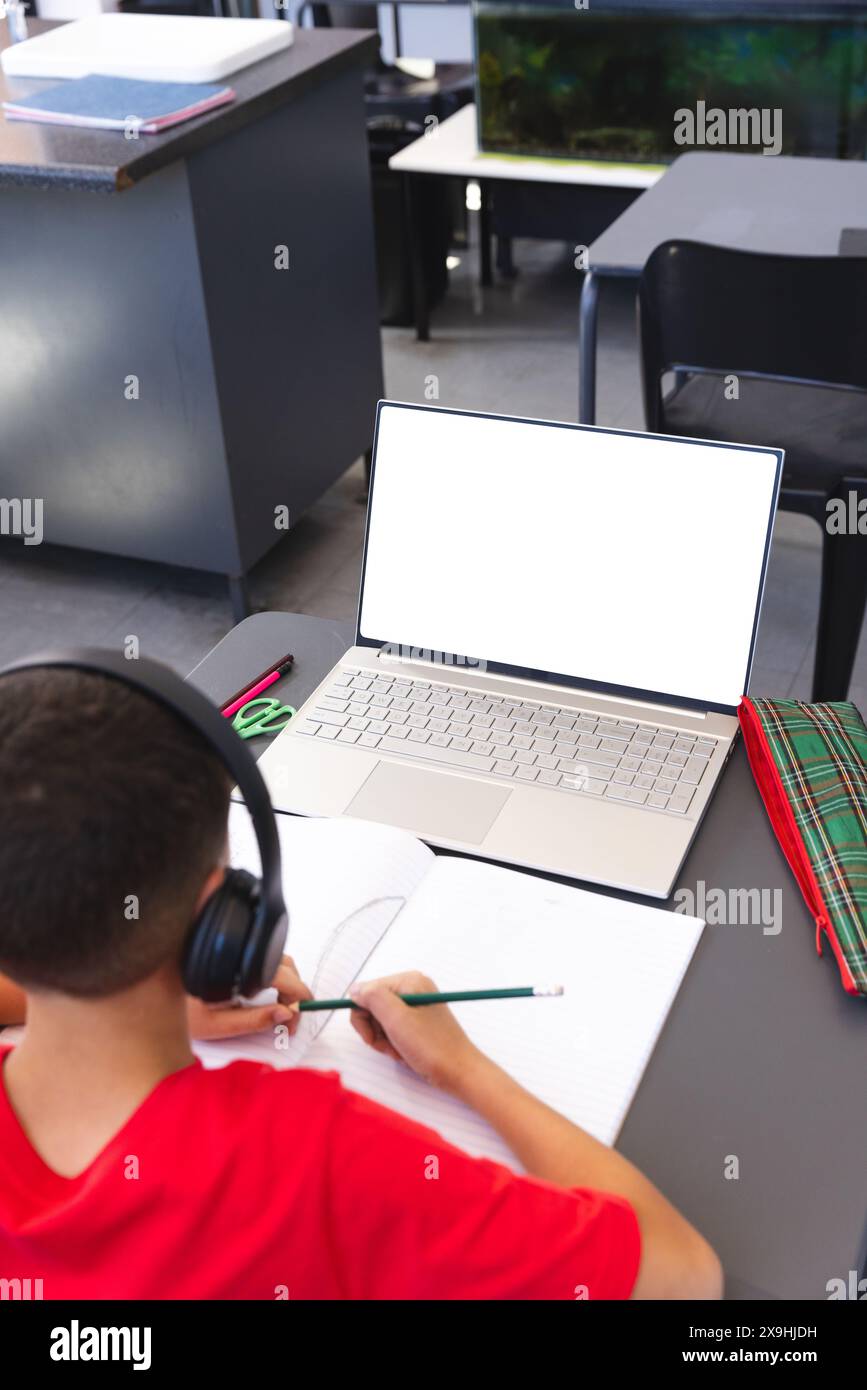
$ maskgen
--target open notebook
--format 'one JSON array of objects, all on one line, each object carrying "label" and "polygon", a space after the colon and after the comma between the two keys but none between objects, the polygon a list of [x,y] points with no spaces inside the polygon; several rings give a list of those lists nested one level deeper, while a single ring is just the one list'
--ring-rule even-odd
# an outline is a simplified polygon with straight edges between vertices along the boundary
[{"label": "open notebook", "polygon": [[[361,821],[309,819],[278,815],[289,918],[288,949],[316,997],[342,997],[352,981],[416,968],[431,976],[441,990],[562,984],[563,997],[471,1002],[453,1008],[474,1041],[531,1091],[606,1143],[614,1142],[702,931],[703,922],[680,914],[639,906],[475,861],[439,856],[405,832]],[[465,1150],[518,1167],[506,1144],[469,1108],[432,1090],[400,1064],[365,1047],[349,1023],[349,1011],[305,1015],[294,1039],[272,1034],[195,1045],[206,1066],[221,1066],[239,1057],[339,1071],[345,1085],[428,1125]],[[232,805],[229,846],[233,865],[259,871],[258,851],[245,808]]]}]

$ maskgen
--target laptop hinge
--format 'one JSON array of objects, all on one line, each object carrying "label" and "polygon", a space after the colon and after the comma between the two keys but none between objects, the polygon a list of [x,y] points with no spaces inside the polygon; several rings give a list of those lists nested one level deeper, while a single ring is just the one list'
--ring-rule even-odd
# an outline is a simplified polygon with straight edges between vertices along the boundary
[{"label": "laptop hinge", "polygon": [[538,686],[548,700],[555,697],[547,692],[563,692],[563,698],[570,699],[584,698],[593,702],[624,703],[648,710],[648,718],[654,713],[689,717],[695,719],[707,719],[710,712],[698,709],[686,709],[657,702],[642,700],[628,695],[612,694],[544,683],[486,670],[482,662],[477,665],[468,660],[458,663],[451,663],[444,660],[425,660],[420,654],[421,648],[403,647],[386,643],[376,652],[376,658],[399,664],[409,664],[456,677],[461,673],[483,677],[488,680]]}]

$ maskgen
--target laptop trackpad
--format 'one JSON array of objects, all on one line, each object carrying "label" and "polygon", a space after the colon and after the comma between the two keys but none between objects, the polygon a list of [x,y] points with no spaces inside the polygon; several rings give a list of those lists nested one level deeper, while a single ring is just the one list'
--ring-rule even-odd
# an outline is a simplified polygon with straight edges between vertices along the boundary
[{"label": "laptop trackpad", "polygon": [[422,837],[477,843],[482,841],[508,798],[510,791],[467,779],[390,762],[379,762],[343,813],[348,816],[382,822],[409,830]]}]

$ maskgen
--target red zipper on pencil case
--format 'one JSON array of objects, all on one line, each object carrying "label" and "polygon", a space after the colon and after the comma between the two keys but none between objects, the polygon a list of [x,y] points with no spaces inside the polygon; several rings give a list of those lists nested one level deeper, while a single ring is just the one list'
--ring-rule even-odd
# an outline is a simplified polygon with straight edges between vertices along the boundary
[{"label": "red zipper on pencil case", "polygon": [[750,767],[776,835],[816,925],[816,950],[822,956],[821,932],[827,937],[839,969],[843,985],[847,993],[857,995],[859,991],[834,929],[808,853],[761,721],[751,700],[744,695],[739,710],[739,719]]}]

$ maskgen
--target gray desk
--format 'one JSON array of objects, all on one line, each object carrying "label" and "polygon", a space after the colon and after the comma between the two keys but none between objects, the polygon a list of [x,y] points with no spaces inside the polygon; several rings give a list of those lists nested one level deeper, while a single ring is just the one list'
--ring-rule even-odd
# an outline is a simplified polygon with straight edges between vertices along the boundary
[{"label": "gray desk", "polygon": [[[0,121],[0,496],[44,498],[44,535],[50,542],[223,573],[230,577],[237,610],[244,611],[243,576],[286,531],[275,525],[275,507],[286,507],[291,525],[372,442],[375,402],[383,394],[378,301],[363,90],[364,69],[376,52],[377,38],[363,31],[299,31],[291,48],[233,74],[234,103],[154,136]],[[0,98],[24,95],[51,83],[0,78]],[[274,266],[280,246],[288,247],[288,270]],[[0,21],[0,46],[7,43],[7,25]]]},{"label": "gray desk", "polygon": [[737,250],[807,256],[838,255],[840,234],[844,228],[867,226],[867,164],[853,161],[720,153],[687,153],[676,160],[666,173],[588,247],[589,268],[582,288],[579,331],[579,422],[595,424],[596,349],[599,281],[606,277],[639,277],[650,254],[659,244],[672,239],[689,239]]},{"label": "gray desk", "polygon": [[[677,887],[778,888],[782,896],[782,931],[774,937],[747,926],[708,925],[622,1130],[618,1147],[638,1164],[709,1238],[724,1260],[729,1299],[825,1299],[827,1280],[863,1269],[867,1246],[867,1005],[845,996],[831,958],[816,958],[813,926],[772,833],[739,744],[710,808]],[[354,639],[351,625],[271,612],[247,620],[229,634],[189,677],[218,702],[288,649],[296,654],[296,668],[274,691],[297,707]],[[739,1160],[738,1180],[724,1177],[729,1155]]]}]

